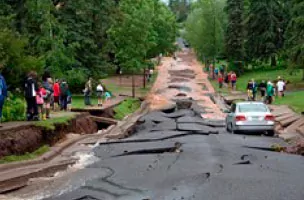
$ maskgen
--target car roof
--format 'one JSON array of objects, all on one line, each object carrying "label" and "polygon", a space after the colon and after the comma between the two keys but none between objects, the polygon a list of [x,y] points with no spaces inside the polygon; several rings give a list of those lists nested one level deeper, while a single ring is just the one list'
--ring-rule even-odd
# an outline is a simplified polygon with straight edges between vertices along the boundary
[{"label": "car roof", "polygon": [[250,101],[245,101],[243,102],[239,102],[235,104],[238,105],[245,105],[252,104],[263,105],[267,105],[262,102]]}]

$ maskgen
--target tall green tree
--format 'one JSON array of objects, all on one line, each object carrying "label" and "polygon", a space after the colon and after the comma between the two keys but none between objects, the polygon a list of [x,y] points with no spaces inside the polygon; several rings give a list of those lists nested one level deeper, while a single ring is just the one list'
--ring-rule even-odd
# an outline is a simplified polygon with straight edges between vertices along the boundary
[{"label": "tall green tree", "polygon": [[186,20],[188,15],[190,11],[190,6],[192,1],[190,0],[169,0],[168,6],[176,16],[177,22],[184,22]]},{"label": "tall green tree", "polygon": [[278,0],[250,0],[249,12],[247,19],[247,44],[246,42],[247,55],[250,60],[254,59],[258,59],[263,61],[267,61],[271,60],[271,65],[276,66],[277,55],[282,48],[284,43],[283,39],[283,35],[286,28],[285,25],[286,25],[285,21],[286,19],[284,13],[284,5],[282,1]]},{"label": "tall green tree", "polygon": [[292,15],[291,13],[292,18],[289,24],[288,29],[286,34],[287,40],[287,45],[286,43],[287,50],[287,54],[288,54],[291,65],[291,66],[299,68],[303,70],[303,78],[302,78],[304,81],[304,11],[304,1],[302,0],[293,0],[293,2]]},{"label": "tall green tree", "polygon": [[147,55],[148,58],[152,58],[157,56],[161,53],[164,53],[174,51],[175,47],[174,44],[176,37],[177,28],[176,24],[176,20],[175,16],[164,3],[158,0],[154,0],[154,16],[152,20],[152,24],[151,37],[155,37],[154,38],[155,45],[154,45],[148,50]]},{"label": "tall green tree", "polygon": [[[152,22],[154,15],[154,4],[153,0],[142,1],[140,0],[122,0],[119,4],[120,11],[122,12],[123,18],[119,19],[110,30],[110,39],[114,41],[115,45],[115,55],[122,67],[126,68],[134,73],[144,64],[147,54],[148,50],[154,45],[154,41],[149,40],[150,32],[153,26]],[[132,95],[135,96],[135,91],[133,86]],[[133,80],[134,83],[134,77]]]},{"label": "tall green tree", "polygon": [[204,57],[206,61],[206,59],[214,61],[217,56],[223,51],[224,29],[224,23],[223,10],[225,5],[225,1],[200,0],[193,4],[193,8],[187,19],[186,24],[186,39],[190,42],[191,46],[195,49],[197,53],[200,58]]},{"label": "tall green tree", "polygon": [[[230,62],[235,62],[237,61],[239,63],[244,60],[245,53],[244,44],[244,0],[227,0],[226,12],[227,12],[228,17],[228,21],[227,28],[225,36],[226,53],[228,58]],[[238,70],[239,68],[241,66],[238,66]]]}]

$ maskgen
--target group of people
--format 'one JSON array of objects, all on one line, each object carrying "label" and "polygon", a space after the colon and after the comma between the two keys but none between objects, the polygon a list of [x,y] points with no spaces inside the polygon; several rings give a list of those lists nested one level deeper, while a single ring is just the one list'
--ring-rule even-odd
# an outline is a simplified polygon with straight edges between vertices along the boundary
[{"label": "group of people", "polygon": [[[101,107],[102,107],[103,103],[107,101],[112,96],[111,94],[106,88],[102,82],[103,81],[99,81],[96,88],[96,93],[98,100],[98,106]],[[93,79],[91,78],[89,78],[85,85],[85,89],[83,90],[84,96],[84,102],[86,106],[92,106],[91,101],[91,97],[93,93]]]},{"label": "group of people", "polygon": [[45,74],[42,78],[42,82],[38,82],[38,77],[36,72],[32,71],[27,75],[24,85],[25,98],[27,106],[26,112],[26,116],[28,121],[32,121],[45,120],[50,117],[50,113],[51,109],[58,111],[59,106],[61,110],[67,111],[69,106],[72,102],[72,97],[67,83],[64,79],[58,80],[54,83],[51,77]]},{"label": "group of people", "polygon": [[214,70],[214,78],[217,78],[219,85],[220,90],[222,88],[224,83],[228,85],[228,87],[232,89],[232,90],[236,90],[236,88],[237,76],[235,72],[231,71],[227,73],[225,73],[225,67],[226,66],[222,65],[218,68],[217,66]]},{"label": "group of people", "polygon": [[248,100],[252,101],[256,101],[257,100],[257,96],[258,90],[260,91],[261,101],[266,102],[264,103],[270,104],[274,101],[275,97],[275,96],[284,97],[286,88],[286,82],[280,77],[278,77],[278,82],[277,80],[276,86],[270,79],[266,84],[266,81],[264,79],[260,84],[256,83],[254,79],[250,80],[249,81],[247,85],[247,90]]}]

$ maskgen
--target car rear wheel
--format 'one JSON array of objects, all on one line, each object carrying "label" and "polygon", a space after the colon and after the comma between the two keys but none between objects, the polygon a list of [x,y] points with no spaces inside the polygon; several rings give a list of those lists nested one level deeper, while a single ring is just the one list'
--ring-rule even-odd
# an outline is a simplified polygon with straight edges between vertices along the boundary
[{"label": "car rear wheel", "polygon": [[232,124],[227,122],[226,123],[226,129],[230,134],[232,131]]},{"label": "car rear wheel", "polygon": [[275,134],[274,130],[268,130],[270,131],[266,131],[265,134],[267,136],[271,136],[271,137],[275,135]]}]

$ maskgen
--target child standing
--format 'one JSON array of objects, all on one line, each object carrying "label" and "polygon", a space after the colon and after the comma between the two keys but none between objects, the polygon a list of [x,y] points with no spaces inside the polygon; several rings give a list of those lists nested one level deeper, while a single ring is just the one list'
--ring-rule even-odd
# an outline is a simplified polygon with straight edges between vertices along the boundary
[{"label": "child standing", "polygon": [[102,83],[101,80],[96,89],[96,93],[98,98],[98,106],[102,107],[103,102],[102,99],[103,94],[104,90],[104,86],[103,88]]},{"label": "child standing", "polygon": [[43,88],[41,83],[39,83],[38,86],[39,88],[36,96],[36,100],[38,108],[38,112],[40,116],[40,119],[45,120],[46,120],[45,110],[44,107],[45,107],[44,103],[44,99],[46,95],[46,90]]}]

